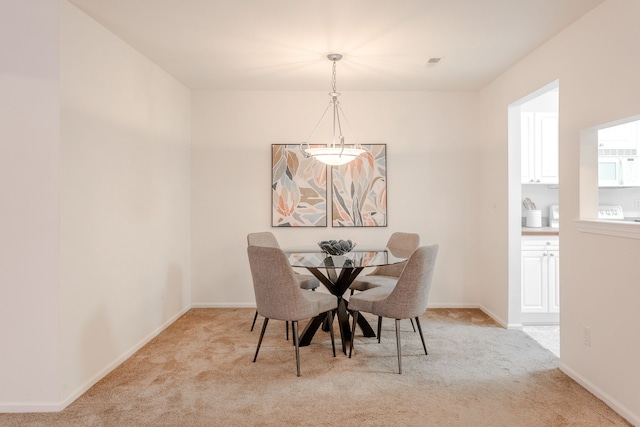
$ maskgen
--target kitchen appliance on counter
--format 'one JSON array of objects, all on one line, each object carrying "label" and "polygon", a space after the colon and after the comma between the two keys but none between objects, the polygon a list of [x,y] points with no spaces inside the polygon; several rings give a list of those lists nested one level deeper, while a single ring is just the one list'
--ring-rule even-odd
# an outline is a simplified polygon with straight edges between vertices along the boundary
[{"label": "kitchen appliance on counter", "polygon": [[538,228],[542,227],[542,220],[541,211],[537,209],[535,203],[532,202],[530,198],[526,197],[523,201],[523,205],[525,209],[525,226],[527,227]]},{"label": "kitchen appliance on counter", "polygon": [[559,226],[559,205],[551,205],[549,208],[549,227],[556,228],[560,227]]},{"label": "kitchen appliance on counter", "polygon": [[598,177],[599,187],[631,187],[640,186],[640,156],[637,133],[639,123],[637,120],[603,128],[598,130]]},{"label": "kitchen appliance on counter", "polygon": [[[640,186],[640,159],[636,154],[636,150],[624,149],[609,149],[611,150],[600,149],[598,159],[598,179],[599,187]],[[625,154],[631,151],[633,155]]]},{"label": "kitchen appliance on counter", "polygon": [[615,220],[624,220],[624,215],[623,211],[622,206],[616,205],[600,205],[598,208],[598,219]]}]

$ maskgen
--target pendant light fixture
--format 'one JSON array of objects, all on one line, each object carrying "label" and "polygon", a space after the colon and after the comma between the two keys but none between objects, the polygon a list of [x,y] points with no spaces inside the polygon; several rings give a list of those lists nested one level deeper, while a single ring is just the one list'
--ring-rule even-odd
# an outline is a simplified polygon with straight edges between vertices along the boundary
[{"label": "pendant light fixture", "polygon": [[[330,54],[326,57],[333,62],[332,71],[331,91],[329,94],[331,98],[330,102],[307,140],[299,146],[305,157],[311,157],[328,165],[343,165],[353,160],[366,151],[357,143],[338,100],[339,93],[336,90],[336,63],[342,58],[342,54]],[[329,145],[320,147],[312,147],[309,145],[318,128],[322,122],[326,114],[331,108],[333,112],[333,139]],[[346,126],[354,143],[350,145],[345,145],[345,138],[342,132],[342,127],[343,121]]]}]

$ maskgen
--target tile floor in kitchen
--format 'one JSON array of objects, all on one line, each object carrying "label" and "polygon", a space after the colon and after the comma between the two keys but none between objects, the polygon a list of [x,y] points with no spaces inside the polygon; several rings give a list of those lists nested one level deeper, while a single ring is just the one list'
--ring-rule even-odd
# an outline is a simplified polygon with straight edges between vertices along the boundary
[{"label": "tile floor in kitchen", "polygon": [[543,346],[560,358],[560,350],[559,341],[560,329],[559,325],[537,325],[533,326],[524,326],[522,330]]}]

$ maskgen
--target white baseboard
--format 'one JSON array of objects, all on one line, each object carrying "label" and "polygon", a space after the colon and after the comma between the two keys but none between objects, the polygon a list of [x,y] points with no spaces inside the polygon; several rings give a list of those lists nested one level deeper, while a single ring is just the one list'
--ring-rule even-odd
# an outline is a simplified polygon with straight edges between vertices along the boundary
[{"label": "white baseboard", "polygon": [[[497,323],[504,328],[509,329],[522,330],[523,326],[522,324],[508,324],[501,318],[481,305],[475,304],[451,304],[437,303],[435,304],[428,304],[428,309],[435,309],[439,308],[450,309],[479,309],[494,320]],[[197,303],[192,305],[192,308],[256,308],[255,303]]]},{"label": "white baseboard", "polygon": [[[518,325],[510,325],[501,318],[491,311],[489,310],[485,307],[479,304],[478,308],[490,317],[497,323],[501,326],[506,329],[518,329]],[[520,325],[520,330],[522,327],[522,325]]]},{"label": "white baseboard", "polygon": [[[622,417],[635,426],[640,426],[640,417],[606,393],[592,383],[585,379],[560,361],[558,364],[559,369],[587,390],[604,402]],[[499,324],[508,329],[512,329],[523,330],[523,324],[509,324],[509,325],[489,310],[482,306],[477,307]]]},{"label": "white baseboard", "polygon": [[252,308],[256,308],[256,303],[194,303],[190,308]]},{"label": "white baseboard", "polygon": [[483,306],[478,304],[428,304],[428,308],[435,308],[458,309],[478,309],[493,319],[497,323],[501,326],[507,329],[522,329],[522,325],[509,324],[509,325],[498,316],[494,313],[487,309]]},{"label": "white baseboard", "polygon": [[427,309],[436,309],[440,308],[447,309],[476,309],[481,308],[476,304],[445,304],[439,303],[433,304],[429,303],[427,307]]},{"label": "white baseboard", "polygon": [[[0,413],[57,412],[61,411],[78,398],[98,382],[144,346],[192,308],[256,308],[254,303],[197,303],[182,309],[180,312],[169,319],[121,356],[70,395],[60,403],[52,403],[48,402],[36,403],[30,402],[25,404],[0,402]],[[618,402],[609,395],[579,375],[560,361],[558,365],[560,370],[604,402],[620,415],[635,426],[640,426],[640,417]],[[500,325],[508,329],[522,329],[522,325],[509,325],[489,310],[481,305],[473,304],[430,304],[427,308],[467,308],[480,309]]]},{"label": "white baseboard", "polygon": [[45,413],[58,412],[62,411],[66,407],[58,403],[42,402],[15,403],[0,402],[0,413],[36,413],[34,412]]},{"label": "white baseboard", "polygon": [[170,318],[140,341],[117,359],[110,364],[65,399],[63,400],[61,411],[87,391],[94,385],[120,365],[126,360],[148,343],[188,311],[191,307],[187,306],[175,315]]},{"label": "white baseboard", "polygon": [[192,307],[186,307],[166,321],[122,355],[107,366],[83,385],[76,390],[61,402],[57,403],[44,402],[40,403],[31,402],[22,404],[20,403],[10,403],[0,402],[0,413],[20,413],[43,412],[57,412],[61,411],[87,391],[99,381],[111,372],[145,345],[158,335],[188,311]]},{"label": "white baseboard", "polygon": [[564,373],[605,403],[626,420],[635,426],[640,426],[640,416],[634,413],[611,396],[589,381],[584,378],[566,365],[561,360],[558,364],[558,368]]},{"label": "white baseboard", "polygon": [[[190,308],[254,308],[256,307],[255,303],[194,303]],[[438,308],[453,309],[480,309],[489,315],[487,311],[480,306],[476,304],[429,304],[428,309]]]}]

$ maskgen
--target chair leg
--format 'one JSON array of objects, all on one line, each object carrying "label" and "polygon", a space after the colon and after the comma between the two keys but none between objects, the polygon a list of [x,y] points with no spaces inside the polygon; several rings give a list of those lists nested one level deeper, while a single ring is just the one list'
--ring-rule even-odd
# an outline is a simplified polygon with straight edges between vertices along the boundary
[{"label": "chair leg", "polygon": [[289,323],[288,321],[284,322],[286,323],[286,340],[289,340]]},{"label": "chair leg", "polygon": [[257,319],[258,313],[256,309],[250,331],[253,331],[254,329],[255,324]]},{"label": "chair leg", "polygon": [[414,323],[413,320],[414,319],[410,319],[413,330],[413,332],[416,332],[416,328]]},{"label": "chair leg", "polygon": [[296,358],[297,375],[299,378],[300,374],[300,359],[299,346],[298,325],[298,321],[292,321],[292,331],[294,344],[295,348]]},{"label": "chair leg", "polygon": [[399,374],[403,373],[402,372],[401,361],[401,349],[400,328],[400,320],[396,318],[395,323],[396,330],[397,350],[398,358]]},{"label": "chair leg", "polygon": [[428,354],[426,346],[424,339],[422,330],[420,322],[418,317],[416,317],[415,319],[418,327],[418,331],[419,331],[423,346],[423,347],[425,351],[425,355],[429,355]]},{"label": "chair leg", "polygon": [[378,316],[377,333],[378,339],[378,343],[380,343],[381,337],[381,328],[382,316]]},{"label": "chair leg", "polygon": [[262,328],[257,347],[256,352],[254,356],[253,362],[255,363],[255,362],[257,358],[258,354],[265,332],[268,322],[269,319],[265,317]]},{"label": "chair leg", "polygon": [[356,328],[358,315],[359,315],[358,311],[354,311],[352,312],[353,318],[352,331],[351,338],[349,354],[349,358],[351,358],[354,345]]},{"label": "chair leg", "polygon": [[329,310],[326,314],[328,319],[328,323],[331,339],[332,344],[333,356],[336,357],[335,342],[334,332],[333,325],[333,311]]}]

